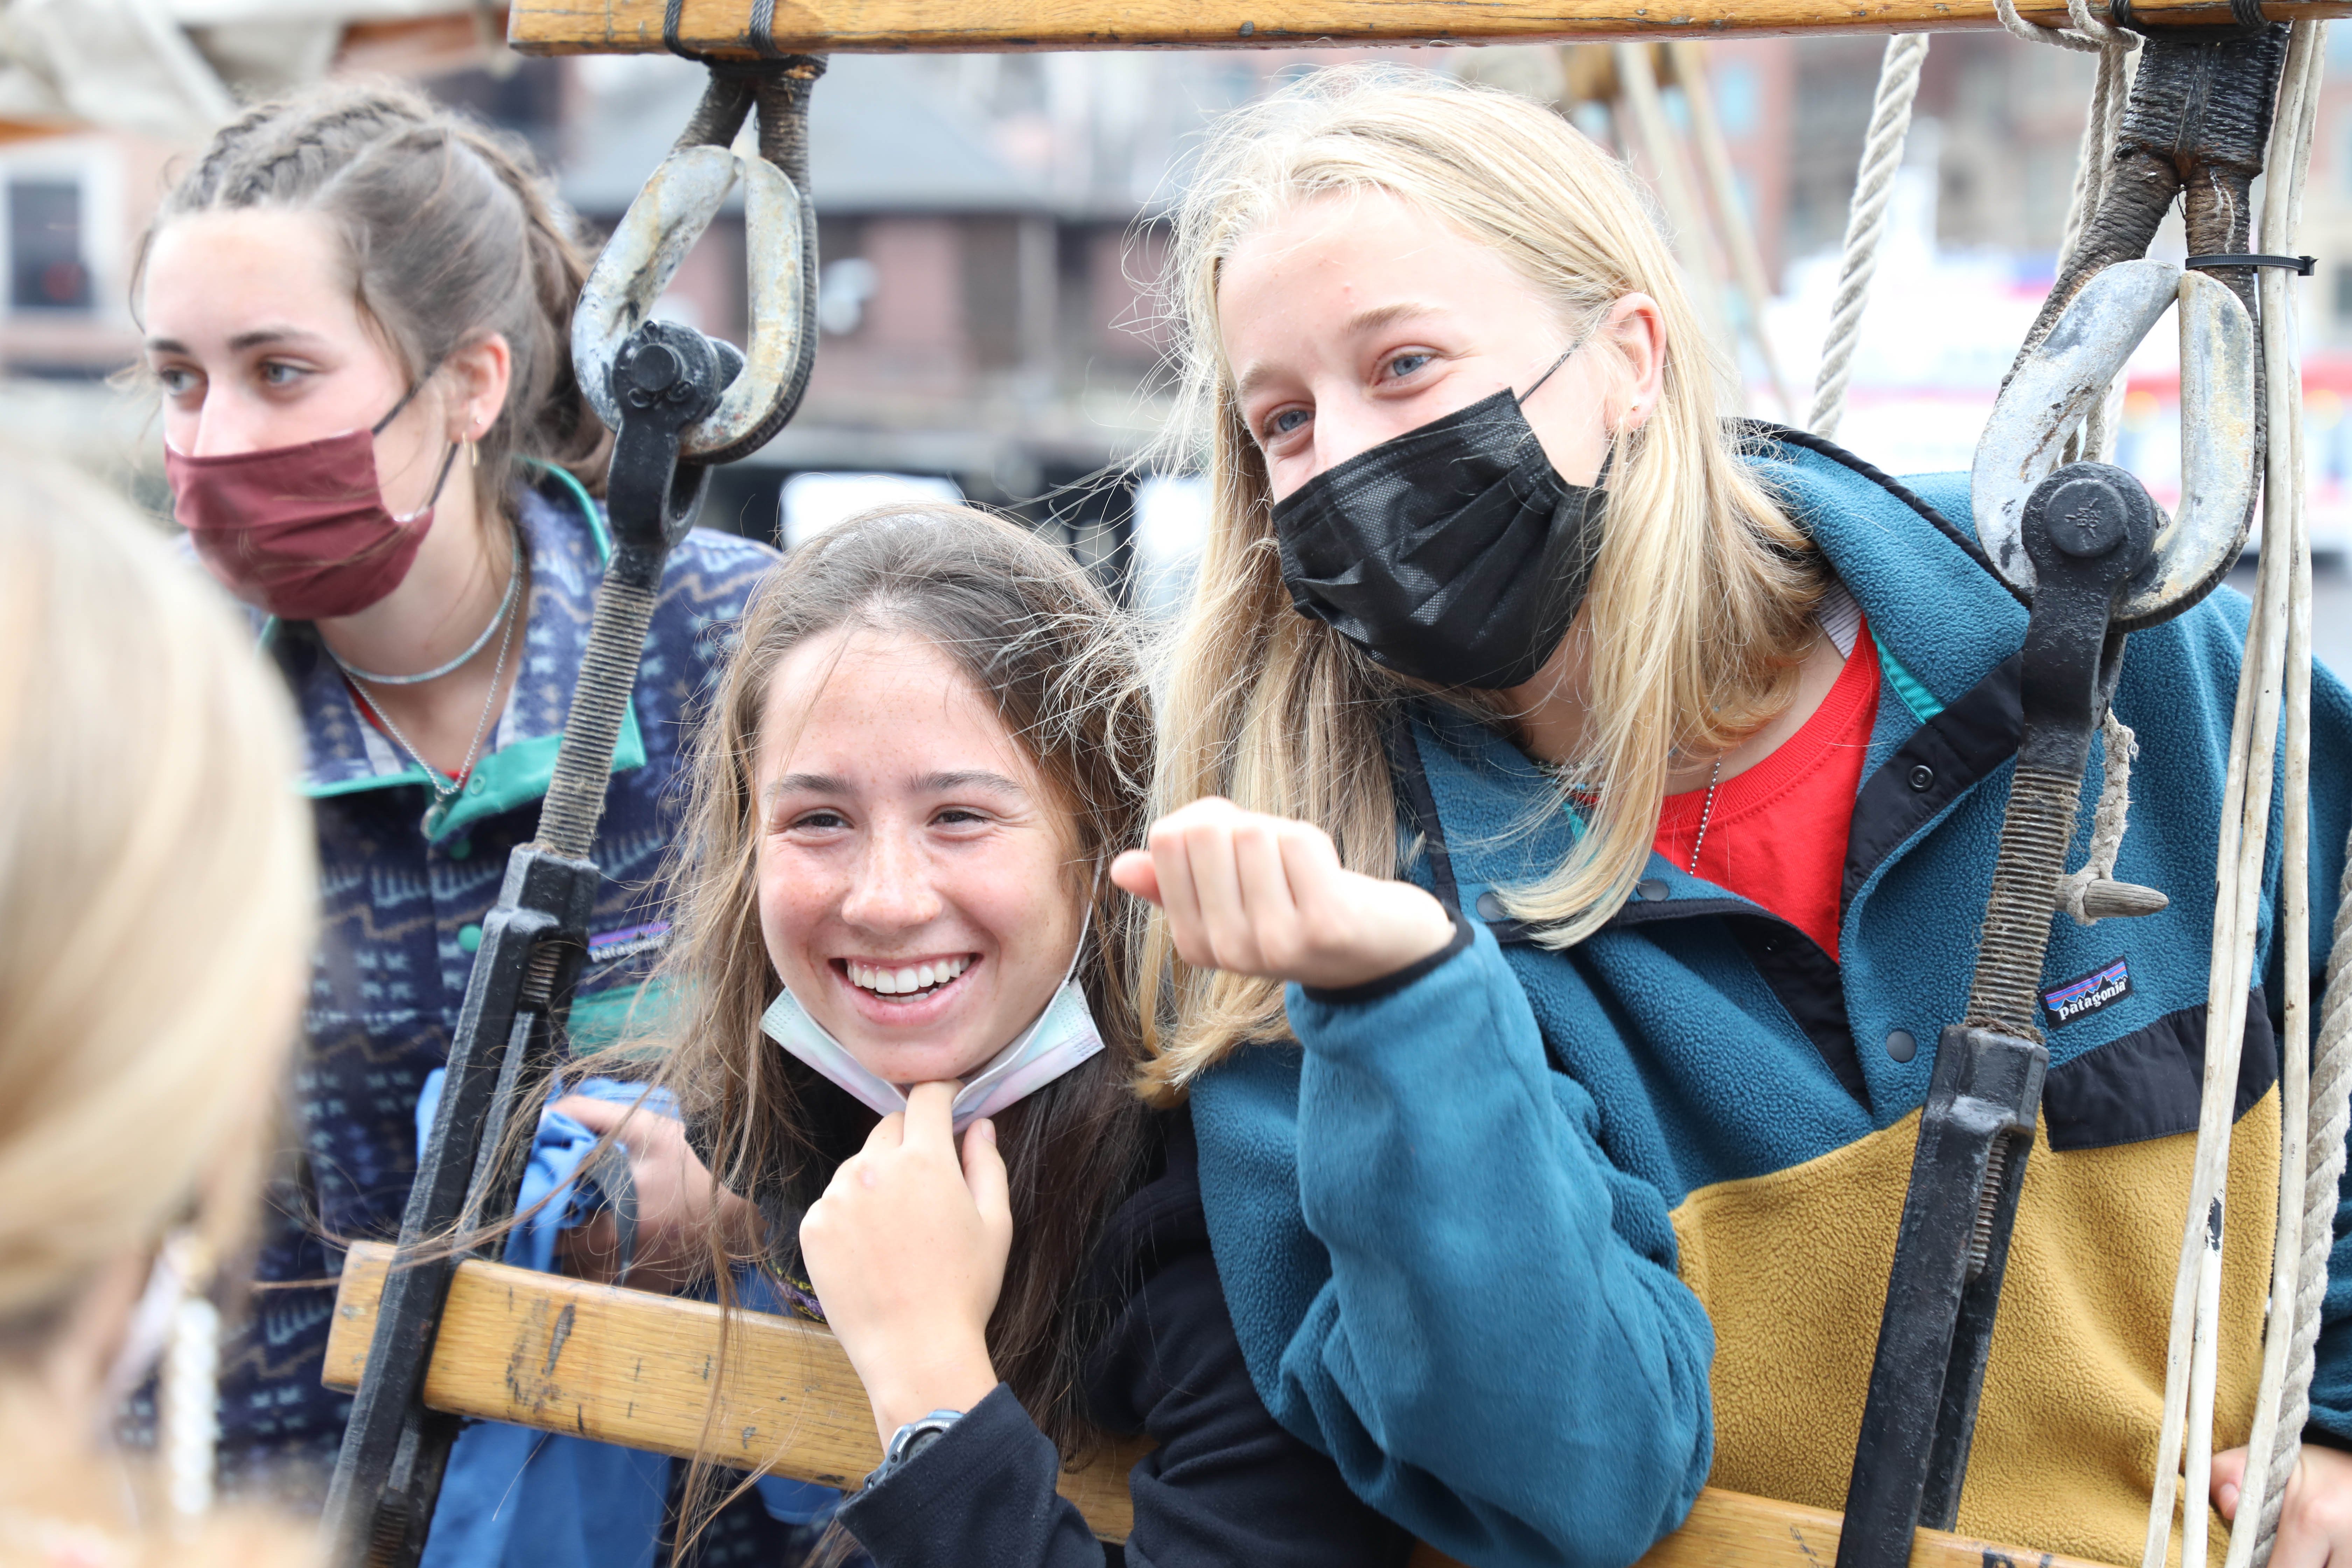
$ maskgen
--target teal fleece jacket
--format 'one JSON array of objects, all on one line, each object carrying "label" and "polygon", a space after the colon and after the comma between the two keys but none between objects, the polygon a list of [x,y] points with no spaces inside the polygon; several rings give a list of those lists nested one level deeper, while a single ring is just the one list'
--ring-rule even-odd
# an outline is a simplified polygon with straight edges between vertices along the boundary
[{"label": "teal fleece jacket", "polygon": [[[2017,662],[2027,614],[1970,553],[1965,475],[1895,482],[1833,449],[1759,440],[1751,459],[1864,608],[1883,656],[1878,717],[1856,804],[1841,921],[1842,965],[1768,911],[1652,856],[1637,895],[1599,934],[1566,953],[1534,947],[1486,894],[1555,867],[1571,840],[1541,774],[1510,742],[1459,718],[1416,707],[1410,732],[1449,859],[1464,930],[1439,960],[1351,994],[1287,992],[1295,1043],[1244,1047],[1200,1079],[1192,1096],[1213,1248],[1252,1377],[1277,1420],[1332,1458],[1367,1501],[1474,1568],[1625,1565],[1680,1522],[1716,1461],[1717,1331],[1771,1337],[1772,1321],[1717,1324],[1683,1274],[1677,1232],[1712,1194],[1830,1172],[1905,1139],[1875,1181],[1836,1187],[1863,1233],[1891,1237],[1938,1029],[1961,1016],[2019,732]],[[2223,763],[2248,604],[2226,589],[2179,619],[2130,638],[2116,707],[2141,742],[2118,876],[2169,893],[2164,914],[2086,927],[2054,919],[2045,988],[2126,964],[2128,992],[2047,1032],[2053,1062],[2028,1185],[2102,1181],[2090,1159],[2186,1151],[2195,1125]],[[2260,1154],[2250,1108],[2276,1105],[2272,1015],[2284,963],[2323,967],[2347,841],[2352,697],[2325,671],[2315,679],[2310,952],[2285,955],[2275,940],[2280,808],[2275,804],[2237,1142]],[[2056,1536],[2060,1551],[2105,1543],[2000,1508],[1990,1474],[2011,1428],[1991,1383],[1961,1524]],[[2352,1299],[2332,1286],[2313,1402],[2315,1434],[2352,1440]],[[1873,1335],[1887,1278],[1884,1255],[1841,1279],[1823,1272]],[[2160,1257],[2179,1246],[2180,1195],[2123,1194]],[[2114,1381],[2099,1346],[2047,1345],[2056,1373]],[[2095,748],[2070,867],[2082,863],[2103,769]],[[1842,1352],[1856,1411],[1871,1351],[1867,1336]],[[2125,1313],[2129,1333],[2152,1335],[2160,1387],[2161,1310]],[[1853,1437],[1825,1466],[1840,1505]],[[1444,893],[1433,855],[1401,871]],[[2266,1236],[2268,1219],[2245,1205],[2231,1220]],[[2352,1276],[2352,1244],[2338,1240],[2336,1279]],[[2138,1442],[2126,1416],[2101,1442]]]}]

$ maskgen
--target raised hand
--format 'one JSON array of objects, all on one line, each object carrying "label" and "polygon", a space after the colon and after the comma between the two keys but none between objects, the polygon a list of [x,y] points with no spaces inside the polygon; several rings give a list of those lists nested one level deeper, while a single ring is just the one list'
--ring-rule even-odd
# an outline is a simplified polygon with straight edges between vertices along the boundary
[{"label": "raised hand", "polygon": [[1148,850],[1131,850],[1117,858],[1110,871],[1117,885],[1164,910],[1178,953],[1190,964],[1336,990],[1375,981],[1442,950],[1452,938],[1452,920],[1433,897],[1410,883],[1371,878],[1343,868],[1328,835],[1308,824],[1243,810],[1226,799],[1208,797],[1181,808],[1152,826]]},{"label": "raised hand", "polygon": [[958,1085],[943,1082],[919,1085],[909,1093],[908,1111],[882,1119],[860,1153],[842,1164],[824,1194],[804,1215],[800,1231],[803,1259],[829,1323],[867,1389],[878,1433],[886,1444],[899,1426],[936,1409],[970,1410],[998,1383],[986,1346],[985,1329],[1001,1289],[1012,1238],[1007,1179],[991,1121],[982,1119],[966,1130],[960,1157],[950,1115]]}]

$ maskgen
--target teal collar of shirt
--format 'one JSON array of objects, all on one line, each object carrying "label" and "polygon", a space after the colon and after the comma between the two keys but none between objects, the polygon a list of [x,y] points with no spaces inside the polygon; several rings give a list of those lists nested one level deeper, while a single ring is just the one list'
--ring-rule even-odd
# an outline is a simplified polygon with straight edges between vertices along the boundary
[{"label": "teal collar of shirt", "polygon": [[[440,840],[486,818],[545,796],[585,644],[594,594],[612,547],[601,511],[572,476],[559,468],[546,468],[562,496],[562,502],[528,485],[519,489],[519,522],[530,573],[529,605],[516,679],[487,753],[477,762],[461,794],[427,810],[421,826],[428,839]],[[430,789],[425,769],[363,719],[347,684],[308,624],[284,624],[272,617],[260,627],[260,642],[282,669],[296,700],[305,739],[305,764],[300,789],[313,799],[409,785]],[[647,758],[634,705],[626,710],[613,763],[614,773],[640,766]]]}]

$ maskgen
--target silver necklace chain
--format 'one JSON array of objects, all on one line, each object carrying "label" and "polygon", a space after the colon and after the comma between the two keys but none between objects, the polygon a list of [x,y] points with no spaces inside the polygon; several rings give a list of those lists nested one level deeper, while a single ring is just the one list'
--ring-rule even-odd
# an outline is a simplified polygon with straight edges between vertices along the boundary
[{"label": "silver necklace chain", "polygon": [[[362,690],[372,709],[385,729],[421,768],[438,805],[458,795],[463,781],[476,761],[496,704],[510,647],[515,617],[511,612],[517,598],[510,590],[493,626],[504,625],[497,661],[483,709],[463,762],[454,774],[446,780],[400,729],[373,695]],[[349,678],[366,683],[379,678],[366,676],[347,665],[328,647],[329,654]],[[514,581],[520,582],[520,543],[518,540],[518,562]]]},{"label": "silver necklace chain", "polygon": [[1701,848],[1710,823],[1722,773],[1723,761],[1720,754],[1716,760],[1703,806],[1702,815],[1687,870],[1688,874],[1696,876]]},{"label": "silver necklace chain", "polygon": [[329,647],[330,655],[345,673],[375,685],[405,686],[424,684],[448,675],[472,660],[488,644],[493,633],[498,631],[513,605],[522,582],[522,553],[519,530],[514,537],[509,584],[493,617],[466,649],[446,662],[421,673],[396,676],[381,674],[357,668]]}]

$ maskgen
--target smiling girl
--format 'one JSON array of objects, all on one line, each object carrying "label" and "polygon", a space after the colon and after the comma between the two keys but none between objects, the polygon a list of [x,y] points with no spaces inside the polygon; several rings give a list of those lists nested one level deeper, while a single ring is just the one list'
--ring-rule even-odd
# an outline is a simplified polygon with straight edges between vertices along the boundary
[{"label": "smiling girl", "polygon": [[875,514],[802,545],[760,595],[719,687],[698,752],[678,946],[667,964],[693,1003],[673,1030],[669,1078],[713,1172],[758,1205],[774,1287],[832,1326],[864,1383],[888,1459],[841,1509],[839,1523],[883,1567],[1103,1563],[1106,1551],[1054,1489],[1062,1456],[1093,1448],[1101,1432],[1151,1435],[1160,1447],[1135,1468],[1129,1564],[1362,1564],[1401,1561],[1406,1540],[1349,1494],[1333,1468],[1273,1423],[1249,1384],[1208,1250],[1189,1122],[1148,1111],[1133,1090],[1139,1028],[1124,961],[1135,914],[1100,873],[1110,856],[1139,839],[1151,754],[1151,716],[1137,655],[1110,605],[1069,558],[1013,525],[960,508]]},{"label": "smiling girl", "polygon": [[[415,1170],[416,1105],[449,1050],[472,962],[512,847],[531,838],[572,693],[608,538],[596,501],[610,440],[573,377],[568,322],[585,269],[568,222],[526,153],[404,89],[344,85],[254,108],[224,131],[165,199],[142,249],[136,292],[176,514],[204,567],[247,605],[254,630],[299,709],[325,912],[296,1075],[291,1147],[260,1257],[258,1310],[224,1357],[223,1458],[236,1486],[315,1500],[340,1444],[350,1402],[319,1382],[341,1241],[395,1235]],[[724,631],[774,555],[751,542],[694,531],[670,556],[592,856],[604,871],[571,1023],[575,1038],[610,1032],[635,999],[662,932],[652,879],[670,834],[682,711],[716,662]],[[479,1426],[460,1438],[426,1562],[647,1562],[670,1490],[667,1461]],[[676,1130],[632,1134],[640,1194],[708,1193]],[[617,1108],[576,1100],[564,1107],[601,1131]],[[730,1521],[758,1538],[775,1533],[763,1513]]]}]

